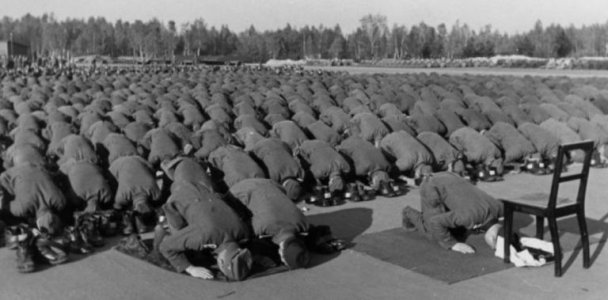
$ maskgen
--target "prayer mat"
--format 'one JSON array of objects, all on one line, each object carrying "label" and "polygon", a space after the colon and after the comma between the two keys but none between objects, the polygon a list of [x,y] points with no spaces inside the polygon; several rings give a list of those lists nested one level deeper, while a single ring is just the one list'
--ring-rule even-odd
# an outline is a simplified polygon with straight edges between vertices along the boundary
[{"label": "prayer mat", "polygon": [[[168,271],[175,272],[175,270],[167,260],[157,251],[153,250],[153,239],[146,239],[140,240],[133,237],[127,237],[122,239],[114,249],[124,254],[147,262]],[[254,257],[254,261],[250,275],[245,279],[248,280],[284,272],[290,270],[285,265],[281,264],[278,255],[269,254],[267,255]],[[197,253],[189,252],[185,254],[193,265],[202,266],[200,265],[208,266],[216,275],[213,281],[222,281],[227,282],[231,281],[222,274],[217,268],[210,252],[206,253],[202,252]],[[269,245],[258,243],[251,243],[248,248],[254,253],[260,253],[269,249]],[[265,263],[260,263],[262,260],[262,256]]]},{"label": "prayer mat", "polygon": [[[514,267],[514,264],[506,264],[500,259],[494,256],[494,251],[489,248],[484,240],[483,234],[469,236],[466,242],[475,248],[476,254],[463,254],[441,248],[436,242],[429,240],[418,232],[407,232],[400,227],[379,232],[363,235],[355,239],[353,250],[360,252],[381,260],[450,284]],[[577,235],[566,232],[559,239],[564,252],[569,252],[580,246],[580,241]],[[590,238],[590,243],[597,243],[599,239]],[[544,239],[549,240],[546,234]],[[569,258],[566,254],[564,259]]]},{"label": "prayer mat", "polygon": [[467,243],[476,249],[476,253],[467,255],[444,249],[435,242],[429,240],[418,232],[406,232],[402,227],[364,235],[354,239],[354,250],[387,262],[450,284],[491,273],[511,268],[513,264],[506,264],[500,259],[494,256],[493,251],[486,245],[482,235],[472,235],[467,239]]}]

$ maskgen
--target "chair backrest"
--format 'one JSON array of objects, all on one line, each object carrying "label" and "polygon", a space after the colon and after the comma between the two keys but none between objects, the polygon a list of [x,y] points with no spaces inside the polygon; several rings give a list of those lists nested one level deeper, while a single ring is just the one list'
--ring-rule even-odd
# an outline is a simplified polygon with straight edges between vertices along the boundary
[{"label": "chair backrest", "polygon": [[[593,141],[585,141],[581,142],[560,145],[558,152],[557,161],[555,162],[555,166],[551,189],[548,206],[549,211],[555,209],[558,197],[559,185],[561,183],[576,180],[580,180],[576,201],[578,203],[583,203],[585,198],[586,189],[589,172],[591,158],[594,144]],[[584,152],[583,166],[580,172],[578,173],[562,176],[563,166],[567,154],[575,150],[580,150]]]}]

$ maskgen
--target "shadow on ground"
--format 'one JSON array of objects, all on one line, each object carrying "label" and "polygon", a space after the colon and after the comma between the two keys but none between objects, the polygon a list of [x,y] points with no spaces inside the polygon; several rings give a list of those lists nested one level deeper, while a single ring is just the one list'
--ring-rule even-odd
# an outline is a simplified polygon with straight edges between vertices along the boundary
[{"label": "shadow on ground", "polygon": [[[557,220],[562,249],[566,252],[564,257],[563,270],[565,273],[581,253],[582,249],[582,244],[580,238],[580,233],[576,216],[572,216]],[[586,218],[587,227],[590,238],[590,244],[598,244],[590,255],[591,266],[595,262],[605,247],[605,243],[608,239],[608,213],[598,220]],[[532,225],[534,217],[523,214],[515,214],[514,225],[517,231],[521,232],[525,235],[530,236],[534,236],[535,229],[535,225]],[[544,240],[550,241],[550,234],[545,221],[544,234]],[[570,254],[567,253],[572,250]]]},{"label": "shadow on ground", "polygon": [[[605,222],[608,220],[608,213],[598,220],[586,218],[587,227],[589,236],[593,236],[600,235],[597,242],[597,246],[594,251],[590,253],[590,261],[592,266],[599,256],[599,255],[603,250],[608,239],[608,223]],[[570,217],[558,221],[558,227],[560,231],[560,236],[563,236],[564,233],[579,234],[578,223],[576,217]],[[564,263],[563,268],[564,272],[568,270],[570,266],[572,266],[577,256],[581,254],[582,248],[582,244],[580,238],[573,252]],[[589,241],[591,242],[596,241],[596,239]]]}]

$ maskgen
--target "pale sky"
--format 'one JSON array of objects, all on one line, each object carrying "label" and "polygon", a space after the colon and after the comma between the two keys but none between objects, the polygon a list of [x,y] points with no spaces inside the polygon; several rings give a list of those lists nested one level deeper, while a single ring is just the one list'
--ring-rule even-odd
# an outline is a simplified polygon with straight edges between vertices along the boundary
[{"label": "pale sky", "polygon": [[253,24],[257,30],[271,30],[282,28],[288,23],[293,27],[300,28],[306,25],[333,27],[337,24],[341,26],[343,33],[350,33],[359,26],[359,19],[366,14],[381,14],[387,16],[389,27],[395,24],[410,26],[423,21],[428,25],[435,26],[443,22],[449,27],[458,19],[476,30],[490,23],[494,29],[510,33],[524,32],[532,28],[536,20],[540,19],[546,27],[553,22],[566,26],[608,22],[608,0],[425,0],[175,0],[7,0],[0,0],[0,16],[18,18],[27,13],[38,16],[44,13],[52,13],[60,20],[67,18],[84,18],[102,16],[112,23],[118,19],[129,21],[138,19],[145,21],[155,17],[164,22],[175,21],[178,25],[202,17],[208,25],[218,27],[225,24],[233,31],[241,32]]}]

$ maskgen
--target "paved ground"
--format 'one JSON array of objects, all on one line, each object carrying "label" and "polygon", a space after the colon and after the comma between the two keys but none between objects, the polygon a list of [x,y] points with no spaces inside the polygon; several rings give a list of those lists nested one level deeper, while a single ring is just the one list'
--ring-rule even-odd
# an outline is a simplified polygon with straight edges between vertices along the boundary
[{"label": "paved ground", "polygon": [[[588,270],[582,269],[582,256],[577,251],[565,254],[566,270],[563,278],[553,278],[553,265],[535,269],[520,269],[514,268],[449,285],[410,271],[349,250],[337,256],[315,261],[315,266],[308,269],[279,274],[238,283],[208,282],[168,272],[126,256],[113,250],[102,251],[66,264],[26,275],[18,274],[14,267],[14,253],[6,249],[0,249],[0,299],[365,299],[566,299],[578,298],[591,299],[604,299],[608,290],[605,279],[608,275],[608,255],[603,243],[596,243],[591,245],[592,265]],[[414,189],[400,198],[391,199],[379,198],[371,202],[356,204],[350,203],[334,208],[313,208],[308,212],[313,222],[331,224],[337,236],[349,239],[364,233],[375,232],[400,226],[400,209],[406,205],[419,206],[418,190]],[[608,235],[608,204],[605,185],[608,180],[608,169],[591,171],[586,208],[591,237],[606,239]],[[481,188],[498,197],[508,198],[539,191],[548,191],[550,176],[539,177],[525,174],[507,175],[504,182],[480,184]],[[567,219],[560,223],[565,232],[577,232],[575,223]],[[518,217],[519,225],[530,225],[531,219]],[[574,189],[569,186],[564,192],[571,195]]]}]

